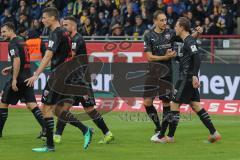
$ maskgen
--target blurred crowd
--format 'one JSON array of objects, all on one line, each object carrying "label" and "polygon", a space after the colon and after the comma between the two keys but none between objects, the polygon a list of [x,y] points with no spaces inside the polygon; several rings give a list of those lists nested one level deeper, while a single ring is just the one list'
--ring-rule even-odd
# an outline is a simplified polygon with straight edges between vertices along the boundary
[{"label": "blurred crowd", "polygon": [[173,28],[178,18],[184,16],[190,20],[194,29],[197,26],[202,26],[204,30],[203,34],[207,35],[220,34],[236,34],[237,20],[240,15],[240,0],[0,0],[0,24],[10,21],[14,23],[17,29],[17,32],[23,36],[29,33],[36,35],[48,35],[48,29],[44,27],[41,21],[41,12],[45,7],[54,6],[59,10],[60,16],[60,21],[62,21],[63,17],[72,15],[76,17],[78,21],[78,29],[81,34],[85,36],[93,36],[91,35],[100,36],[106,35],[113,36],[141,36],[148,30],[152,28],[153,24],[153,13],[157,10],[162,10],[166,13],[168,20],[168,27]]}]

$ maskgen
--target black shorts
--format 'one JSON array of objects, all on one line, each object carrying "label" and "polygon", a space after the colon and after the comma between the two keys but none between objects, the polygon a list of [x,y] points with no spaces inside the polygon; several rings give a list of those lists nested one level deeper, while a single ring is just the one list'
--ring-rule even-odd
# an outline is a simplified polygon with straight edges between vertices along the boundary
[{"label": "black shorts", "polygon": [[73,97],[72,99],[71,96],[65,96],[58,93],[50,89],[48,82],[47,83],[42,93],[42,97],[41,102],[46,105],[63,105],[65,103],[72,103],[70,104],[74,103]]},{"label": "black shorts", "polygon": [[83,96],[65,95],[60,94],[50,89],[49,84],[48,86],[48,82],[44,89],[42,95],[42,103],[46,104],[47,105],[63,105],[64,103],[68,103],[73,105],[78,106],[81,101],[81,103],[83,107],[87,107],[94,106],[95,105],[95,101],[94,96],[92,89],[89,90],[89,94]]},{"label": "black shorts", "polygon": [[84,108],[90,107],[96,105],[94,95],[93,90],[91,85],[89,85],[87,92],[87,94],[83,96],[76,96],[74,97],[74,101],[73,105],[78,106],[80,102]]},{"label": "black shorts", "polygon": [[34,92],[34,89],[35,88],[26,86],[26,83],[22,82],[19,82],[17,83],[18,91],[16,92],[12,90],[12,80],[8,80],[10,81],[7,81],[4,87],[2,96],[1,101],[3,103],[7,104],[16,105],[20,99],[22,101],[20,102],[28,103],[32,102],[36,103],[36,100]]},{"label": "black shorts", "polygon": [[169,102],[172,100],[173,94],[173,89],[172,80],[171,76],[165,77],[164,77],[159,80],[159,78],[150,76],[146,79],[144,90],[143,97],[146,98],[152,97],[150,98],[155,99],[156,96],[158,96],[160,100],[164,101]]},{"label": "black shorts", "polygon": [[183,78],[185,79],[178,80],[175,87],[175,92],[173,102],[181,104],[188,104],[193,101],[198,102],[200,102],[200,97],[199,90],[194,88],[193,89],[192,80],[191,78]]}]

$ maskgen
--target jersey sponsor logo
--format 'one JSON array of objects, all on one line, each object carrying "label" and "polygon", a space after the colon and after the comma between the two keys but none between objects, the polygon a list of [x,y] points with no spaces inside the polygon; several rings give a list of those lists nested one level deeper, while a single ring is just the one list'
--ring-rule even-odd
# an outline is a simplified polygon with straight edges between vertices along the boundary
[{"label": "jersey sponsor logo", "polygon": [[197,47],[195,46],[197,45],[192,45],[191,47],[191,51],[194,52],[198,51]]},{"label": "jersey sponsor logo", "polygon": [[75,50],[76,48],[77,43],[76,45],[76,43],[72,43],[72,49]]},{"label": "jersey sponsor logo", "polygon": [[52,40],[49,40],[48,47],[51,48],[53,47],[54,43]]},{"label": "jersey sponsor logo", "polygon": [[10,51],[10,55],[13,56],[15,55],[15,50],[13,49],[11,50]]}]

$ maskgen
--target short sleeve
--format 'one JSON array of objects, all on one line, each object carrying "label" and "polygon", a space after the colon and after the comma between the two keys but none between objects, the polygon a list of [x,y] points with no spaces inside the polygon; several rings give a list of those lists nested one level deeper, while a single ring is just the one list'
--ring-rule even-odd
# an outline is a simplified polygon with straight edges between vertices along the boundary
[{"label": "short sleeve", "polygon": [[47,50],[49,50],[53,52],[53,53],[57,53],[56,52],[60,44],[61,39],[62,38],[58,36],[57,32],[54,32],[50,34],[49,39]]},{"label": "short sleeve", "polygon": [[9,47],[9,56],[12,58],[19,57],[19,50],[16,44],[11,44]]},{"label": "short sleeve", "polygon": [[190,43],[189,41],[188,50],[190,55],[198,54],[199,51],[198,46],[196,41],[191,41]]},{"label": "short sleeve", "polygon": [[146,34],[144,37],[144,52],[152,52],[152,49],[151,40],[149,36],[149,34]]}]

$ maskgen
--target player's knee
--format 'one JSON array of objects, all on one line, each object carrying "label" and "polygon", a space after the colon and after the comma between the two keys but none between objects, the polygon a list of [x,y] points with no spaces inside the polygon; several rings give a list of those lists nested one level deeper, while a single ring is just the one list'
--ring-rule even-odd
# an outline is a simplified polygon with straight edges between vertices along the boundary
[{"label": "player's knee", "polygon": [[53,110],[52,106],[50,106],[46,105],[42,107],[42,113],[44,117],[52,117],[53,115]]},{"label": "player's knee", "polygon": [[0,108],[8,108],[9,105],[4,103],[1,103],[0,101]]},{"label": "player's knee", "polygon": [[31,111],[32,110],[36,107],[37,107],[37,104],[35,103],[27,103],[26,105],[27,109]]},{"label": "player's knee", "polygon": [[85,112],[89,113],[90,112],[94,110],[94,106],[90,106],[88,107],[84,107]]},{"label": "player's knee", "polygon": [[173,102],[171,102],[170,105],[171,111],[179,111],[179,108],[180,104]]},{"label": "player's knee", "polygon": [[200,104],[201,103],[191,103],[190,107],[192,108],[194,112],[199,112],[202,108]]},{"label": "player's knee", "polygon": [[63,111],[69,111],[71,107],[72,106],[66,105],[56,105],[58,106],[54,106],[53,112],[55,116],[56,115],[58,117],[60,117]]},{"label": "player's knee", "polygon": [[150,98],[145,98],[144,101],[144,103],[143,103],[145,107],[148,107],[153,105],[153,100]]},{"label": "player's knee", "polygon": [[170,105],[170,101],[166,100],[162,100],[163,107],[169,107]]}]

